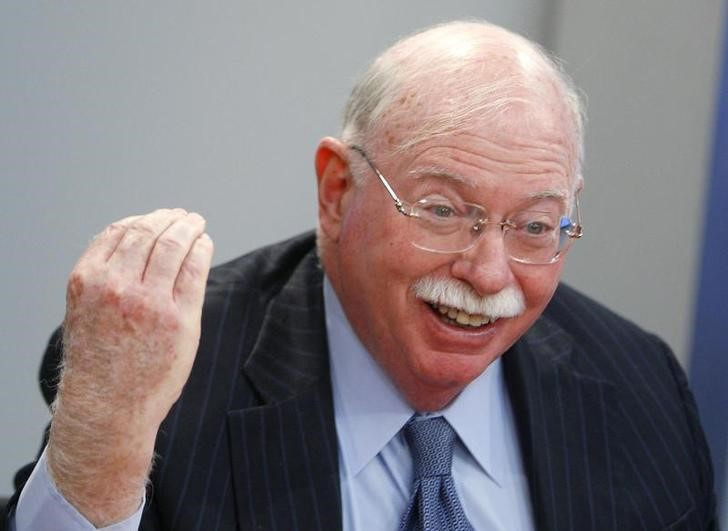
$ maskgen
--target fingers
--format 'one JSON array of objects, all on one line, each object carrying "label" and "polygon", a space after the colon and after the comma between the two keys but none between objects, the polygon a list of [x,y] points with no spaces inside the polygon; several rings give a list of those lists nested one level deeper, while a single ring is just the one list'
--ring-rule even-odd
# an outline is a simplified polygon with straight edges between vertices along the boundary
[{"label": "fingers", "polygon": [[160,235],[176,221],[188,215],[183,209],[160,209],[140,217],[127,225],[124,234],[108,260],[109,266],[122,276],[140,280],[142,279],[153,249]]},{"label": "fingers", "polygon": [[180,305],[199,309],[201,311],[207,279],[214,249],[213,242],[207,234],[203,233],[196,239],[181,266],[174,287],[174,298]]},{"label": "fingers", "polygon": [[142,216],[132,216],[113,223],[94,239],[78,263],[76,270],[111,275],[124,284],[140,282],[157,292],[180,297],[185,301],[192,300],[201,302],[213,250],[212,241],[204,232],[206,222],[198,213],[188,213],[182,209],[161,209]]},{"label": "fingers", "polygon": [[106,262],[113,253],[124,235],[128,227],[142,216],[137,215],[127,217],[111,224],[95,237],[81,257],[79,261],[91,261]]},{"label": "fingers", "polygon": [[196,241],[204,231],[206,222],[199,214],[191,213],[174,220],[156,239],[149,255],[143,277],[143,283],[153,285],[166,292],[171,293],[184,262]]}]

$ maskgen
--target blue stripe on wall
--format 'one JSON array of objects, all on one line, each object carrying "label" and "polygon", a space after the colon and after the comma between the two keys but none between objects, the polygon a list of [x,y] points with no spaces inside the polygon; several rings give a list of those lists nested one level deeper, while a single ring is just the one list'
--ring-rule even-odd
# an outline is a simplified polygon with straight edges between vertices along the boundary
[{"label": "blue stripe on wall", "polygon": [[690,376],[691,386],[694,392],[713,457],[718,500],[728,499],[725,494],[728,444],[728,13],[727,9],[724,35],[722,69],[716,106],[716,118],[710,179],[706,197],[706,214],[703,238],[703,246],[695,320]]}]

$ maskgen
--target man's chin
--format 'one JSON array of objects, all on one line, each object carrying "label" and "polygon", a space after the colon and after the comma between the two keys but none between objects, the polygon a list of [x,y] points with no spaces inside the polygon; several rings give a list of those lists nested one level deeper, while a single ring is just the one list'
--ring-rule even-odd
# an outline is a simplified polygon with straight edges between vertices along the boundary
[{"label": "man's chin", "polygon": [[482,374],[499,355],[486,352],[478,354],[466,354],[444,351],[420,351],[416,364],[412,371],[413,379],[413,385],[407,387],[406,398],[415,408],[421,411],[435,411],[443,408],[450,402],[468,385]]}]

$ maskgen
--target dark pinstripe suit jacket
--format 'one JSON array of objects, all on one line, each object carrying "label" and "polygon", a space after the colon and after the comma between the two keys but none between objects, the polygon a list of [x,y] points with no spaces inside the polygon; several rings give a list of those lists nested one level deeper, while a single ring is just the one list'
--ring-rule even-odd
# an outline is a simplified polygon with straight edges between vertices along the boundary
[{"label": "dark pinstripe suit jacket", "polygon": [[[152,478],[141,529],[215,530],[220,529],[335,530],[341,527],[337,442],[333,414],[323,309],[322,274],[315,253],[312,233],[255,252],[214,269],[208,287],[200,349],[189,383],[161,428],[157,443],[158,458]],[[665,343],[567,287],[561,285],[546,311],[528,333],[504,355],[504,369],[516,419],[537,527],[549,530],[713,529],[715,512],[709,455],[685,378]],[[46,353],[46,384],[61,350],[56,336]]]}]

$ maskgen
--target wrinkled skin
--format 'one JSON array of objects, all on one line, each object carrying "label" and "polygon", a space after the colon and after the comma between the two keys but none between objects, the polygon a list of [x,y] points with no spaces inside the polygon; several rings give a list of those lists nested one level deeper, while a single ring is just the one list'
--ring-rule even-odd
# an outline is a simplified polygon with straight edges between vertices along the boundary
[{"label": "wrinkled skin", "polygon": [[[339,140],[327,138],[320,143],[318,157],[320,227],[326,242],[323,264],[359,338],[414,408],[425,411],[440,410],[528,330],[545,308],[558,284],[564,261],[538,266],[515,263],[505,254],[500,232],[492,226],[473,248],[462,253],[438,254],[417,249],[403,236],[406,219],[396,211],[380,182],[371,173],[360,186],[352,182],[351,160],[358,155]],[[534,195],[556,192],[562,195],[563,208],[573,193],[572,170],[573,150],[567,139],[568,126],[546,109],[542,127],[532,127],[533,121],[513,115],[510,126],[494,132],[492,126],[475,124],[469,130],[425,141],[402,155],[390,156],[386,142],[374,143],[378,149],[369,153],[395,189],[405,200],[415,200],[425,193],[453,190],[465,201],[485,205],[491,220],[500,221],[529,204]],[[488,327],[465,329],[443,323],[425,302],[414,297],[412,285],[425,276],[448,277],[462,281],[480,295],[492,295],[512,285],[525,295],[526,310],[516,317],[500,319]],[[427,168],[437,168],[457,178],[451,179],[436,176]],[[395,129],[393,136],[407,133]]]},{"label": "wrinkled skin", "polygon": [[177,210],[158,210],[145,216],[130,217],[113,224],[96,237],[75,266],[68,283],[66,317],[64,323],[64,364],[52,421],[48,454],[49,469],[61,493],[96,526],[106,525],[131,514],[139,505],[153,454],[154,442],[159,425],[179,396],[191,370],[199,340],[202,303],[213,249],[212,242],[204,232],[205,222],[201,216]]}]

